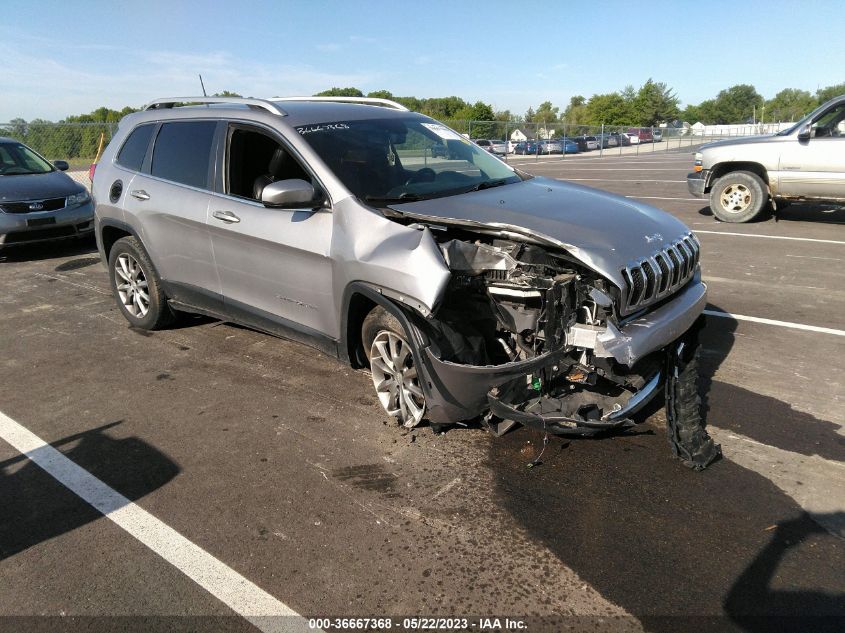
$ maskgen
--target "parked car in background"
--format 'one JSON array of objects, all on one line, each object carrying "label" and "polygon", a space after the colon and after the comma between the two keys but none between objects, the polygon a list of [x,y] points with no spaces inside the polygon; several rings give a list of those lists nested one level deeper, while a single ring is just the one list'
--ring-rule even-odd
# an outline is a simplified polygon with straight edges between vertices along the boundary
[{"label": "parked car in background", "polygon": [[611,138],[616,141],[616,146],[628,146],[632,145],[632,140],[627,134],[619,132],[615,132],[610,134]]},{"label": "parked car in background", "polygon": [[658,128],[654,128],[653,130],[652,128],[652,133],[654,142],[660,142],[663,140],[662,136],[663,136],[662,132],[663,131]]},{"label": "parked car in background", "polygon": [[617,138],[612,135],[613,134],[606,133],[602,134],[597,134],[596,136],[597,144],[598,148],[605,148],[614,147],[618,146],[618,142]]},{"label": "parked car in background", "polygon": [[11,245],[90,235],[94,228],[94,207],[87,189],[64,173],[68,168],[68,162],[58,160],[51,163],[45,158],[21,142],[11,138],[0,137],[0,248]]},{"label": "parked car in background", "polygon": [[492,153],[499,155],[504,155],[508,153],[508,149],[506,141],[502,140],[491,140]]},{"label": "parked car in background", "polygon": [[[640,128],[631,128],[626,132],[632,138],[632,142],[638,143],[640,144],[653,142],[653,134],[651,128],[642,127]],[[636,137],[637,141],[633,141],[634,137]]]},{"label": "parked car in background", "polygon": [[485,139],[474,139],[474,143],[486,151],[493,153],[493,144],[491,140]]},{"label": "parked car in background", "polygon": [[570,139],[566,139],[565,141],[562,141],[563,153],[568,154],[576,154],[580,152],[578,145],[574,140]]},{"label": "parked car in background", "polygon": [[694,172],[689,174],[687,180],[690,193],[698,198],[709,196],[711,210],[718,219],[727,222],[747,222],[757,217],[771,205],[777,209],[791,201],[811,201],[845,203],[845,94],[824,104],[802,120],[787,129],[775,134],[703,144],[695,155]]},{"label": "parked car in background", "polygon": [[563,153],[563,145],[562,141],[555,139],[548,139],[540,142],[539,151],[540,154],[559,154]]},{"label": "parked car in background", "polygon": [[517,143],[515,148],[514,153],[520,155],[526,155],[537,154],[539,151],[538,143],[535,141],[522,141]]},{"label": "parked car in background", "polygon": [[583,136],[572,137],[569,139],[576,143],[580,152],[592,151],[593,150],[598,149],[598,139],[594,136],[581,135]]}]

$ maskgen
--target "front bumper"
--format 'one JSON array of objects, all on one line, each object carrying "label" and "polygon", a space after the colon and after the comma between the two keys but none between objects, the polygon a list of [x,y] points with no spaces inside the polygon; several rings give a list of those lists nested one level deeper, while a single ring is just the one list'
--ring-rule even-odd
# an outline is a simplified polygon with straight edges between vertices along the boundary
[{"label": "front bumper", "polygon": [[[521,383],[525,385],[534,377],[564,364],[565,350],[556,350],[525,361],[488,366],[465,365],[438,359],[430,347],[425,347],[420,355],[426,380],[430,385],[426,398],[428,405],[427,417],[434,423],[445,423],[471,419],[496,406],[495,388],[501,388],[513,396],[513,389]],[[706,301],[706,287],[697,276],[672,300],[647,314],[624,323],[619,329],[610,327],[598,337],[596,356],[612,357],[619,364],[631,368],[646,357],[666,348],[685,334],[702,314]],[[637,408],[645,404],[664,381],[651,369],[644,378],[646,383],[632,398],[640,394]],[[624,403],[621,414],[617,409],[596,425],[605,428],[628,424],[627,416],[635,412]],[[647,399],[641,392],[645,390],[650,392]]]},{"label": "front bumper", "polygon": [[698,172],[689,173],[687,177],[687,183],[689,192],[694,196],[702,199],[705,195],[707,184],[707,171],[702,171]]},{"label": "front bumper", "polygon": [[26,213],[10,213],[0,212],[0,246],[7,246],[70,238],[88,234],[94,230],[94,203],[90,201],[80,206],[73,208],[65,208],[53,211],[46,211]]}]

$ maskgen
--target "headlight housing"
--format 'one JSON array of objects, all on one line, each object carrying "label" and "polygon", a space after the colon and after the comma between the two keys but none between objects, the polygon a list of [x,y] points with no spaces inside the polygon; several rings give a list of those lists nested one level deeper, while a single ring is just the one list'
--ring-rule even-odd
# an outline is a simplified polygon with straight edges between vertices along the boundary
[{"label": "headlight housing", "polygon": [[694,171],[697,172],[703,171],[702,170],[703,154],[700,152],[696,152],[694,155]]},{"label": "headlight housing", "polygon": [[83,190],[83,191],[76,194],[71,195],[66,198],[66,207],[71,208],[80,206],[90,201],[90,195],[87,190]]}]

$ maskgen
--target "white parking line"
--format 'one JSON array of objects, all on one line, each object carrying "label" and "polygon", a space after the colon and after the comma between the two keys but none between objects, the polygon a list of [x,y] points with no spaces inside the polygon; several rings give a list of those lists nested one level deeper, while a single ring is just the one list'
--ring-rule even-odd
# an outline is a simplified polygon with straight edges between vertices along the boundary
[{"label": "white parking line", "polygon": [[[678,168],[655,168],[651,167],[637,168],[620,168],[608,167],[604,168],[598,167],[588,167],[580,168],[579,166],[578,171],[611,171],[615,172],[624,171],[670,171],[677,172]],[[553,164],[548,167],[555,167]],[[564,165],[556,165],[560,167]],[[543,164],[538,164],[539,166]]]},{"label": "white parking line", "polygon": [[640,199],[665,200],[693,201],[702,201],[697,198],[690,198],[668,197],[644,196],[627,195],[623,197],[629,198]]},{"label": "white parking line", "polygon": [[736,236],[761,238],[768,239],[774,239],[796,241],[845,245],[845,241],[830,240],[810,238],[793,237],[785,236],[778,236],[758,234],[750,234],[722,231],[716,231],[698,230],[696,228],[694,233]]},{"label": "white parking line", "polygon": [[735,314],[721,311],[710,310],[704,309],[704,314],[710,316],[724,318],[728,318],[741,321],[746,321],[794,329],[841,336],[845,336],[845,330],[841,330],[835,329],[789,322]]},{"label": "white parking line", "polygon": [[17,450],[102,514],[262,631],[273,633],[285,631],[308,631],[307,621],[290,608],[181,535],[170,527],[105,484],[14,420],[0,412],[0,437]]}]

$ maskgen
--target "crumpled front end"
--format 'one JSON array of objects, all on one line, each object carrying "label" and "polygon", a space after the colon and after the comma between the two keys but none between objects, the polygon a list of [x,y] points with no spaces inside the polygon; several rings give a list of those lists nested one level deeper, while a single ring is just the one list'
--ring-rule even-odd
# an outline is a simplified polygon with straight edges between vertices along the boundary
[{"label": "crumpled front end", "polygon": [[435,311],[417,326],[423,329],[427,343],[420,356],[429,382],[428,418],[439,424],[484,416],[495,432],[503,431],[515,422],[562,435],[585,435],[632,425],[632,416],[649,402],[667,382],[667,351],[692,327],[703,311],[707,291],[697,272],[673,295],[628,317],[619,314],[626,293],[564,252],[531,242],[469,234],[463,229],[441,227],[433,230],[452,277]]}]

